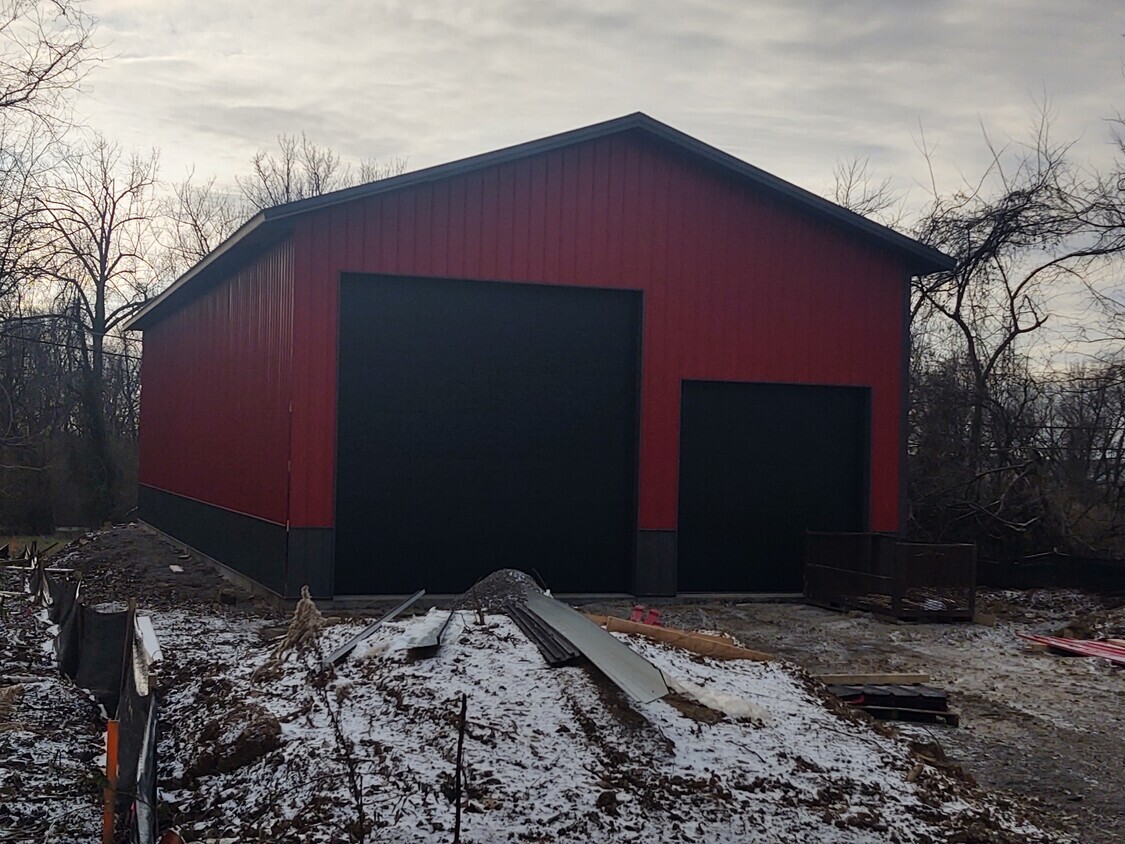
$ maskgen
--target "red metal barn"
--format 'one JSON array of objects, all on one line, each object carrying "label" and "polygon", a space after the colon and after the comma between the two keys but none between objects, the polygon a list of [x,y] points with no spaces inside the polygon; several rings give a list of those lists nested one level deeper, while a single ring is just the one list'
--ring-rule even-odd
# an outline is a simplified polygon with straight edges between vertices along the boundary
[{"label": "red metal barn", "polygon": [[556,592],[649,593],[799,590],[805,530],[898,530],[902,516],[908,279],[950,266],[944,255],[845,210],[639,113],[530,143],[263,211],[135,317],[130,327],[144,331],[139,513],[144,520],[277,593],[292,597],[305,583],[319,596],[459,591],[501,566],[535,570]]}]

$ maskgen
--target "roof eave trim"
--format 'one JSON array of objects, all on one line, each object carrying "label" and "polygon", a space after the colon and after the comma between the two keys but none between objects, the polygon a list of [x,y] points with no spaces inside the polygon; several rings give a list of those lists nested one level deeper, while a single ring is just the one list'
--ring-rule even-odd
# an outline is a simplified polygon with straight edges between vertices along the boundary
[{"label": "roof eave trim", "polygon": [[913,276],[954,269],[955,263],[949,256],[908,236],[860,215],[640,112],[632,114],[532,141],[518,144],[397,176],[269,208],[263,212],[268,220],[280,219],[441,179],[511,160],[551,151],[578,143],[632,130],[643,130],[664,141],[692,153],[836,222],[884,243],[888,247],[919,259],[910,271]]},{"label": "roof eave trim", "polygon": [[912,254],[926,264],[926,268],[912,269],[912,274],[923,275],[935,272],[952,270],[955,266],[954,259],[938,250],[882,224],[876,222],[757,167],[731,154],[658,121],[649,118],[644,127],[654,134],[751,180],[770,190],[828,216],[836,221],[882,241],[891,247]]},{"label": "roof eave trim", "polygon": [[184,286],[228,255],[245,239],[264,225],[267,220],[266,213],[259,211],[209,254],[182,275],[123,324],[123,330],[127,331],[144,329],[143,323],[149,315]]},{"label": "roof eave trim", "polygon": [[491,165],[545,152],[631,130],[641,130],[700,157],[816,213],[821,214],[846,227],[859,232],[912,259],[908,268],[911,276],[953,270],[955,263],[951,257],[910,237],[857,214],[640,112],[592,125],[389,178],[261,210],[212,252],[141,309],[124,324],[124,330],[141,330],[152,313],[183,287],[227,256],[247,238],[265,225],[313,211],[477,170]]}]

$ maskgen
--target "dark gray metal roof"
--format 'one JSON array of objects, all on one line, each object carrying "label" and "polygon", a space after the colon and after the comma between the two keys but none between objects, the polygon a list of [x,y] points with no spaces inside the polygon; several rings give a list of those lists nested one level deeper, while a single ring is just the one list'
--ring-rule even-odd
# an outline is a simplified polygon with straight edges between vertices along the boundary
[{"label": "dark gray metal roof", "polygon": [[954,260],[942,252],[848,210],[686,134],[643,113],[639,112],[603,122],[449,163],[261,210],[206,258],[182,276],[126,323],[126,329],[144,329],[166,302],[178,298],[183,287],[198,278],[228,269],[249,253],[287,234],[295,216],[438,180],[616,134],[641,133],[663,141],[675,149],[725,169],[733,177],[767,190],[822,218],[879,243],[906,258],[912,274],[922,275],[954,268]]}]

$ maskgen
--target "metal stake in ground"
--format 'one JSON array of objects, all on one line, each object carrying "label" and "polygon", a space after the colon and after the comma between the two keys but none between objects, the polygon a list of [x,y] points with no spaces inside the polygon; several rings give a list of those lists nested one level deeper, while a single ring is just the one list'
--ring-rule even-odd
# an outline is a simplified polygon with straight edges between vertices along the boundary
[{"label": "metal stake in ground", "polygon": [[453,844],[460,844],[461,811],[463,742],[465,733],[467,709],[467,695],[462,693],[456,761],[454,790],[455,800],[455,824]]}]

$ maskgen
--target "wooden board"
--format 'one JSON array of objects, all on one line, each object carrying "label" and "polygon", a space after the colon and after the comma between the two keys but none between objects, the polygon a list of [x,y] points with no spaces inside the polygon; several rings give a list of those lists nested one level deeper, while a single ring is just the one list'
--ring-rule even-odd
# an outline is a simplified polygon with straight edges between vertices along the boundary
[{"label": "wooden board", "polygon": [[955,727],[959,725],[959,714],[954,712],[896,707],[861,706],[857,707],[882,720],[893,720],[934,723],[942,723]]},{"label": "wooden board", "polygon": [[839,673],[841,674],[822,674],[814,675],[818,680],[826,685],[865,685],[869,684],[888,685],[907,685],[928,683],[930,679],[929,674],[919,673],[890,673],[850,674]]},{"label": "wooden board", "polygon": [[760,661],[768,661],[773,659],[772,655],[738,646],[721,637],[635,622],[615,617],[590,614],[585,614],[588,619],[612,632],[622,632],[641,635],[654,640],[664,642],[698,654],[718,659],[742,659]]}]

